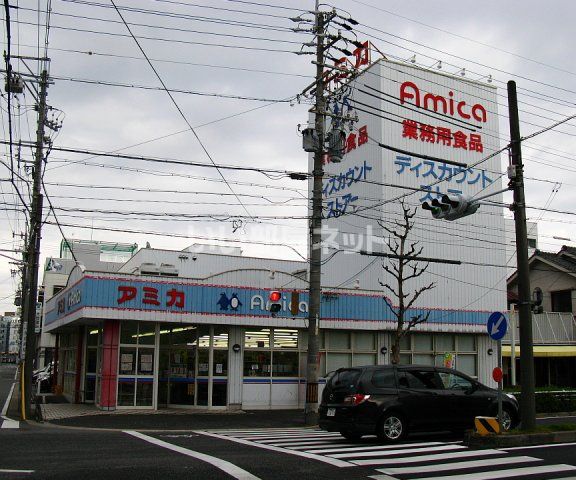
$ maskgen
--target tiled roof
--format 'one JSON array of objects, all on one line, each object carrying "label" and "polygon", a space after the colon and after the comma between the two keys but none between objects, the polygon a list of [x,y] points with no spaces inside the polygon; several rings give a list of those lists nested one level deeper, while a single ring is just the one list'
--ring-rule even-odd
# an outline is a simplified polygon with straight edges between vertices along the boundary
[{"label": "tiled roof", "polygon": [[576,258],[571,258],[565,255],[561,255],[562,250],[558,253],[553,253],[545,252],[537,250],[534,255],[535,257],[539,257],[549,262],[554,264],[563,269],[570,270],[574,273],[576,272]]}]

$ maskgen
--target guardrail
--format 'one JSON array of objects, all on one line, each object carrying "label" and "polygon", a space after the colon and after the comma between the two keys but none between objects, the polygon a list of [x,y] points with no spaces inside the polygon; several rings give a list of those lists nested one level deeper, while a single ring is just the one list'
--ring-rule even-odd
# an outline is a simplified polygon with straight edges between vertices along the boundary
[{"label": "guardrail", "polygon": [[[569,312],[544,312],[544,313],[532,315],[533,323],[533,340],[534,344],[576,344],[576,320],[574,314]],[[508,330],[502,341],[505,344],[511,344],[513,334],[517,345],[519,341],[519,328],[518,315],[516,311],[509,311],[510,325]],[[515,326],[515,332],[511,331]]]}]

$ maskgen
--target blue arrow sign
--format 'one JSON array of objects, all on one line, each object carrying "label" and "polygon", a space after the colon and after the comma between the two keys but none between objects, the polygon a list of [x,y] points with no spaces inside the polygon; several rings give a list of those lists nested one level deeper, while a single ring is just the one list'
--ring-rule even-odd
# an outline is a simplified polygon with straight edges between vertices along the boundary
[{"label": "blue arrow sign", "polygon": [[506,333],[508,324],[506,318],[503,313],[499,312],[494,312],[489,316],[487,324],[487,328],[489,336],[494,340],[501,340]]}]

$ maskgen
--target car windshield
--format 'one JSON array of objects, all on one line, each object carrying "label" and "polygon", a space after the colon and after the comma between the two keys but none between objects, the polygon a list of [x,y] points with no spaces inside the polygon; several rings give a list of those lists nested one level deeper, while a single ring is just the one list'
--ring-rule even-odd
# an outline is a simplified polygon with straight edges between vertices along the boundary
[{"label": "car windshield", "polygon": [[361,374],[361,371],[356,369],[342,369],[336,371],[332,376],[329,381],[330,386],[335,389],[351,389],[355,387],[359,378]]}]

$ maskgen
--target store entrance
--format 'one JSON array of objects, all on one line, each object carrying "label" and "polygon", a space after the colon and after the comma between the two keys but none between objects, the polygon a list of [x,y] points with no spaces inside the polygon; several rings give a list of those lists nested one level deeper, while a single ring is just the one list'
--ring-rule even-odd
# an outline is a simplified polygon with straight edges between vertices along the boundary
[{"label": "store entrance", "polygon": [[224,327],[217,327],[198,325],[179,325],[161,326],[160,331],[159,373],[158,378],[158,408],[177,407],[226,407],[227,403],[228,365],[228,329]]}]

